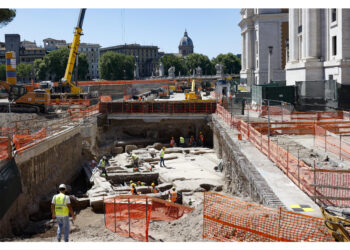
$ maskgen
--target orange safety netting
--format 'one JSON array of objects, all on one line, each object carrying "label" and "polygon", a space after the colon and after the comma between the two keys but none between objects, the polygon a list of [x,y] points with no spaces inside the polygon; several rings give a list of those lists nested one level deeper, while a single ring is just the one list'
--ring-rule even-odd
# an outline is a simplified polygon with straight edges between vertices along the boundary
[{"label": "orange safety netting", "polygon": [[108,102],[112,101],[112,97],[110,96],[100,96],[100,101],[103,102]]},{"label": "orange safety netting", "polygon": [[25,134],[18,134],[16,132],[13,136],[13,142],[15,145],[17,152],[19,153],[28,148],[35,145],[36,144],[43,140],[47,136],[46,134],[46,130],[47,129],[43,128],[38,131],[32,134],[28,134],[24,135]]},{"label": "orange safety netting", "polygon": [[9,156],[8,152],[9,150],[9,141],[8,137],[0,137],[0,160],[4,160],[8,158]]},{"label": "orange safety netting", "polygon": [[95,104],[97,105],[92,105],[88,107],[78,108],[71,108],[66,111],[70,114],[70,118],[73,119],[71,120],[78,119],[90,116],[94,114],[100,113],[99,112],[99,104]]},{"label": "orange safety netting", "polygon": [[[300,160],[288,151],[288,149],[283,148],[270,139],[258,131],[258,129],[251,126],[255,123],[249,124],[232,116],[220,105],[217,106],[217,114],[230,126],[236,126],[238,130],[242,133],[245,138],[252,142],[255,146],[278,166],[298,187],[315,200],[323,204],[342,206],[350,206],[350,171],[342,170],[330,170],[317,168],[316,163],[312,166],[307,165],[304,161]],[[339,152],[339,148],[336,144],[340,140],[329,137],[332,133],[313,123],[311,128],[309,122],[305,125],[300,125],[300,127],[304,126],[307,131],[299,134],[306,133],[315,134],[315,146],[322,145],[329,148],[330,151]],[[349,145],[344,145],[345,151],[341,154],[346,158],[349,151]]]},{"label": "orange safety netting", "polygon": [[56,99],[51,99],[50,104],[51,105],[73,105],[73,104],[89,106],[90,104],[90,100],[88,99],[66,99],[54,98]]},{"label": "orange safety netting", "polygon": [[131,237],[140,241],[148,241],[149,220],[155,220],[171,221],[177,219],[193,210],[192,208],[144,195],[139,195],[135,196],[129,195],[122,195],[111,198],[104,199],[105,209],[105,215],[106,227],[110,230],[124,237]]},{"label": "orange safety netting", "polygon": [[275,241],[294,242],[310,241],[323,242],[331,242],[335,240],[329,233],[322,219],[287,211],[280,209],[265,208],[265,207],[245,202],[216,193],[204,192],[203,217],[203,237],[213,239],[219,241],[234,241],[257,242],[271,242]]}]

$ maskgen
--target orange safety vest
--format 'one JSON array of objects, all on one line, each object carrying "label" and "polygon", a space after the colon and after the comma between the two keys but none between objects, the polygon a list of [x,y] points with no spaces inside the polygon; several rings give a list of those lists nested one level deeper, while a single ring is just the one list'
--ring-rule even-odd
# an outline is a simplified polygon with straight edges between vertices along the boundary
[{"label": "orange safety vest", "polygon": [[158,193],[158,191],[155,186],[154,188],[153,186],[152,191],[154,193]]},{"label": "orange safety vest", "polygon": [[200,140],[203,142],[204,141],[204,137],[201,133],[200,138]]},{"label": "orange safety vest", "polygon": [[173,191],[171,193],[171,201],[174,202],[177,200],[177,192]]},{"label": "orange safety vest", "polygon": [[131,193],[132,195],[136,195],[137,194],[135,188],[132,187],[131,189]]}]

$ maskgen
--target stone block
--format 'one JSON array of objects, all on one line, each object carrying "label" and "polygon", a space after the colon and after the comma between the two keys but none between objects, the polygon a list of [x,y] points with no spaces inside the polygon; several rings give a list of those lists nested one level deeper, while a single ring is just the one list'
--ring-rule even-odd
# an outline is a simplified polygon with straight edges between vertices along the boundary
[{"label": "stone block", "polygon": [[132,151],[137,149],[139,148],[135,145],[126,145],[125,147],[125,151],[126,153],[130,153]]}]

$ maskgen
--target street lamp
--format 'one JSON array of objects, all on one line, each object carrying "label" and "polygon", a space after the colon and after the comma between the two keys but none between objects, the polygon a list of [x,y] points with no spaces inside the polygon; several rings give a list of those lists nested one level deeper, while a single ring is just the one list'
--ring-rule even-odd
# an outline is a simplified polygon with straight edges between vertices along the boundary
[{"label": "street lamp", "polygon": [[272,78],[271,63],[271,58],[273,50],[273,46],[268,46],[269,55],[268,60],[268,83],[271,83],[272,82]]}]

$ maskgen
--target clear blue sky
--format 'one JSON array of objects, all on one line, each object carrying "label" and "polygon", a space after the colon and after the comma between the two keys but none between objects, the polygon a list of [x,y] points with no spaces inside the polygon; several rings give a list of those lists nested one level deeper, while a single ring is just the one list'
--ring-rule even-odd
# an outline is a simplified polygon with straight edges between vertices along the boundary
[{"label": "clear blue sky", "polygon": [[[103,47],[111,46],[126,43],[138,43],[144,45],[157,45],[162,52],[173,53],[178,52],[178,48],[179,42],[183,35],[186,28],[188,34],[193,41],[195,53],[201,53],[207,55],[211,58],[216,56],[221,53],[226,53],[231,52],[235,54],[241,54],[241,42],[240,29],[238,26],[240,19],[240,9],[119,9],[98,9],[87,9],[84,21],[81,42],[94,43],[98,43]],[[21,40],[37,41],[37,45],[43,45],[42,40],[46,38],[62,39],[71,42],[73,37],[73,30],[76,25],[79,13],[79,9],[17,9],[17,15],[15,19],[6,26],[0,29],[0,41],[4,41],[4,34],[15,33],[21,35]],[[123,22],[125,29],[125,37],[123,31]]]}]

